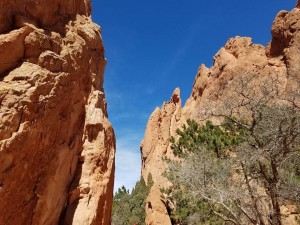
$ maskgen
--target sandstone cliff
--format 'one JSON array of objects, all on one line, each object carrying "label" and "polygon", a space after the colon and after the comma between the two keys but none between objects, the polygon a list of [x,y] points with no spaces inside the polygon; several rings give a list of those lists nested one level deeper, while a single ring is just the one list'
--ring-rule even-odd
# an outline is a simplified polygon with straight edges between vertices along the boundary
[{"label": "sandstone cliff", "polygon": [[[260,97],[266,92],[272,93],[274,91],[288,96],[292,96],[294,103],[299,105],[300,67],[300,7],[298,2],[296,8],[290,12],[284,11],[280,11],[275,18],[272,28],[272,40],[266,47],[252,43],[251,38],[237,37],[229,39],[224,47],[220,49],[214,57],[214,65],[210,68],[201,65],[195,79],[191,95],[182,109],[181,102],[178,89],[175,90],[171,99],[168,103],[164,103],[161,109],[157,108],[152,114],[149,120],[146,130],[144,139],[141,144],[142,158],[142,174],[145,180],[150,172],[153,176],[154,184],[149,195],[147,200],[146,219],[146,224],[151,225],[156,225],[160,224],[165,225],[171,224],[166,205],[160,195],[159,189],[169,185],[167,181],[162,175],[167,165],[161,159],[165,156],[172,157],[172,152],[170,146],[169,138],[175,135],[175,130],[183,125],[188,118],[192,118],[199,122],[210,119],[218,123],[220,118],[210,115],[218,115],[225,114],[226,110],[231,109],[233,114],[239,116],[247,116],[247,112],[241,103],[240,99],[241,94],[245,94],[254,101],[259,101]],[[293,216],[289,216],[284,224],[293,224]],[[276,87],[276,90],[270,90],[264,87]]]},{"label": "sandstone cliff", "polygon": [[105,60],[100,28],[92,22],[90,17],[91,7],[89,0],[56,0],[52,1],[40,0],[16,1],[2,0],[0,4],[0,200],[0,224],[33,225],[76,224],[80,225],[109,224],[112,205],[115,141],[114,132],[107,118],[106,104],[103,86],[103,75],[106,62]]}]

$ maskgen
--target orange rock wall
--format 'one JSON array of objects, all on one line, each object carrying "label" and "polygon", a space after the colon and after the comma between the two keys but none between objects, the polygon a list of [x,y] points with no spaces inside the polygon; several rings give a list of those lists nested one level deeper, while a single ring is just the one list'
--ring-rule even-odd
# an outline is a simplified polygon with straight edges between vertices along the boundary
[{"label": "orange rock wall", "polygon": [[90,16],[91,9],[89,1],[69,0],[65,1],[53,0],[49,8],[49,1],[43,0],[36,1],[31,0],[22,2],[3,0],[0,4],[0,200],[0,225],[14,224],[23,225],[38,225],[71,224],[82,225],[109,224],[112,204],[114,169],[115,138],[113,129],[107,118],[106,102],[103,87],[103,76],[106,62],[105,60],[100,27],[92,22]]}]

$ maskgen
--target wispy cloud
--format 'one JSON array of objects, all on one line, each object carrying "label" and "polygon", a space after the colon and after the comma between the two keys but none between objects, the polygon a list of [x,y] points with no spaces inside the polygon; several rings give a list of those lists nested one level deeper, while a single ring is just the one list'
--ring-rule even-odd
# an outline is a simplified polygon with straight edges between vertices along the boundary
[{"label": "wispy cloud", "polygon": [[186,52],[191,46],[194,40],[195,36],[195,34],[199,29],[201,25],[200,20],[194,23],[190,26],[188,34],[187,34],[185,39],[181,42],[180,46],[178,47],[173,55],[170,59],[163,71],[162,74],[162,76],[167,77],[174,71],[177,65],[180,61],[183,56],[184,56]]},{"label": "wispy cloud", "polygon": [[[140,106],[141,105],[139,101],[145,99],[142,94],[136,95],[137,91],[131,94],[132,89],[142,89],[139,87],[133,87],[130,91],[127,89],[116,88],[112,87],[106,91],[106,97],[108,104],[108,109],[109,119],[112,123],[116,133],[117,146],[116,147],[116,165],[114,193],[123,185],[130,190],[135,186],[136,182],[140,179],[141,171],[141,156],[139,147],[144,134],[145,124],[148,119],[149,115],[145,108]],[[149,89],[149,90],[149,95],[155,91]],[[148,94],[147,90],[144,88],[144,94]]]},{"label": "wispy cloud", "polygon": [[141,174],[141,155],[139,149],[137,149],[142,138],[142,134],[136,131],[123,129],[120,133],[119,137],[117,137],[116,165],[116,169],[115,182],[114,191],[116,192],[118,188],[124,185],[127,189],[132,190],[136,183],[139,179]]},{"label": "wispy cloud", "polygon": [[156,90],[155,86],[151,85],[151,87],[146,88],[145,92],[147,93],[145,94],[152,95],[154,93],[155,93]]},{"label": "wispy cloud", "polygon": [[106,91],[106,99],[109,104],[108,106],[110,111],[115,111],[121,108],[124,108],[125,106],[125,94],[119,91],[115,91],[111,88]]}]

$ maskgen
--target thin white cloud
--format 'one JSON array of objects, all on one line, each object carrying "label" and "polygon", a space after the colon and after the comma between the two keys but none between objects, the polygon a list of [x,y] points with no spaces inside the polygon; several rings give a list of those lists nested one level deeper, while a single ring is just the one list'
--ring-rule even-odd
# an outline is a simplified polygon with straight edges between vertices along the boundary
[{"label": "thin white cloud", "polygon": [[193,42],[194,36],[195,38],[195,33],[199,30],[200,26],[200,20],[190,26],[188,34],[186,35],[186,39],[181,42],[176,51],[170,59],[163,71],[162,74],[163,77],[167,77],[171,75],[174,70],[179,62],[181,61],[181,59],[185,54],[188,49],[189,48],[190,48]]},{"label": "thin white cloud", "polygon": [[127,132],[123,130],[123,135],[118,138],[117,139],[116,163],[115,183],[114,190],[115,193],[123,184],[130,192],[140,178],[141,172],[141,155],[139,149],[139,145],[142,138],[141,134],[133,131],[127,130]]},{"label": "thin white cloud", "polygon": [[124,95],[126,94],[119,92],[121,91],[116,91],[109,89],[111,90],[106,91],[106,99],[109,104],[108,105],[110,111],[116,111],[121,108],[124,108],[126,106],[124,101],[126,96]]},{"label": "thin white cloud", "polygon": [[151,87],[146,88],[145,92],[147,93],[145,94],[151,95],[156,92],[156,90],[155,86],[151,86]]}]

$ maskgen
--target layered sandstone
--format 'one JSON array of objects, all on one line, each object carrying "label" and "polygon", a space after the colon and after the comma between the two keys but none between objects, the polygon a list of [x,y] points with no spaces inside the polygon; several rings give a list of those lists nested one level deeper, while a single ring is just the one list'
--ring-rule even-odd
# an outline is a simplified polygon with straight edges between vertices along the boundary
[{"label": "layered sandstone", "polygon": [[[299,105],[300,69],[300,11],[298,3],[296,8],[290,12],[284,11],[280,11],[275,18],[272,28],[272,40],[266,47],[257,44],[253,44],[251,38],[237,37],[229,39],[224,47],[220,49],[214,57],[214,62],[211,68],[201,65],[196,76],[191,95],[182,109],[179,94],[179,89],[175,91],[171,99],[168,103],[164,103],[161,109],[157,108],[152,114],[148,122],[144,139],[141,144],[142,158],[142,174],[145,180],[150,172],[153,178],[154,184],[148,197],[146,213],[147,213],[146,224],[150,225],[165,224],[171,224],[168,212],[168,207],[160,195],[159,189],[169,186],[167,181],[162,175],[166,167],[163,157],[167,156],[172,158],[172,152],[169,141],[170,137],[175,135],[175,130],[183,125],[188,118],[192,118],[201,123],[207,119],[213,120],[213,122],[220,122],[221,117],[217,116],[232,113],[236,116],[242,117],[247,117],[247,111],[241,103],[241,94],[247,95],[253,102],[257,101],[267,92],[279,94],[286,96],[292,96],[290,100]],[[286,214],[286,218],[285,224],[293,224],[295,215],[289,216],[288,213],[292,211],[285,210]],[[277,87],[273,90],[264,87]],[[232,112],[225,112],[230,109]]]},{"label": "layered sandstone", "polygon": [[22,2],[3,0],[0,5],[0,143],[0,224],[36,225],[73,224],[83,225],[102,224],[110,224],[113,188],[115,139],[113,129],[107,118],[106,102],[103,87],[103,75],[106,62],[105,60],[100,28],[90,19],[91,8],[89,0],[72,0],[61,1],[31,0]]}]

